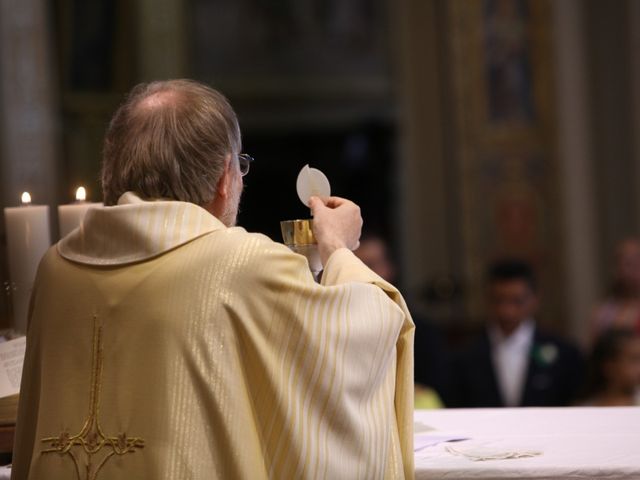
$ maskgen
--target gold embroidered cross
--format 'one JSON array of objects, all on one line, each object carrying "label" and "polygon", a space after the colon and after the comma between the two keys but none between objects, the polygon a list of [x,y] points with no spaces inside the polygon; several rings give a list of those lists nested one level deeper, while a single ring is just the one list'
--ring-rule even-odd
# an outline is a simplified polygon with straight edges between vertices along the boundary
[{"label": "gold embroidered cross", "polygon": [[[80,432],[72,436],[66,431],[61,432],[58,437],[49,437],[41,440],[49,446],[41,454],[56,453],[70,456],[75,466],[78,480],[83,480],[83,470],[85,480],[96,480],[100,471],[109,459],[115,455],[124,455],[130,453],[135,453],[136,449],[144,448],[144,440],[137,437],[128,437],[126,433],[120,433],[116,436],[109,436],[104,433],[100,424],[99,416],[100,410],[100,396],[103,360],[102,339],[102,326],[98,325],[97,315],[93,315],[94,327],[92,357],[92,366],[89,409],[89,414]],[[86,461],[82,469],[79,456],[83,451],[86,455]],[[104,455],[99,455],[104,449]]]}]

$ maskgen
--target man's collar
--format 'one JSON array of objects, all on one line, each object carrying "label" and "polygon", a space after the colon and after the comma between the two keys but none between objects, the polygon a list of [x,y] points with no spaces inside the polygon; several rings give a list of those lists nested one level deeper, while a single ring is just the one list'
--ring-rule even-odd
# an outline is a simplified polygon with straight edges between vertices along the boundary
[{"label": "man's collar", "polygon": [[513,345],[518,344],[530,344],[533,339],[535,331],[535,322],[532,318],[526,320],[512,333],[508,336],[504,335],[497,325],[492,324],[488,326],[488,335],[491,342],[494,346],[506,343]]},{"label": "man's collar", "polygon": [[121,196],[116,206],[91,208],[87,212],[80,226],[59,242],[56,247],[61,256],[75,262],[92,265],[114,266],[140,262],[160,255],[187,243],[208,233],[227,228],[222,222],[201,207],[191,203],[166,200],[144,201],[132,192],[127,192]]}]

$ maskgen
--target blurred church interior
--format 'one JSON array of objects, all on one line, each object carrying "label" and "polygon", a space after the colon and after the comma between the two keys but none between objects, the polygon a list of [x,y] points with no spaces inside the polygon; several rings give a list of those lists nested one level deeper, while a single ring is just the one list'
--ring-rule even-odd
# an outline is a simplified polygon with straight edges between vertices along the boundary
[{"label": "blurred church interior", "polygon": [[[70,202],[77,185],[85,185],[93,202],[102,199],[98,179],[102,139],[109,117],[134,84],[155,79],[188,77],[209,83],[227,95],[239,114],[245,151],[257,159],[247,179],[239,225],[279,239],[279,220],[309,216],[295,195],[295,176],[305,163],[323,170],[331,180],[334,194],[352,199],[361,205],[366,229],[387,239],[399,268],[399,284],[416,309],[454,338],[466,335],[481,325],[483,271],[490,260],[508,255],[528,259],[540,274],[543,300],[541,324],[584,343],[593,305],[605,294],[610,282],[610,263],[616,243],[640,231],[640,134],[640,63],[640,2],[633,0],[607,2],[600,0],[134,0],[0,0],[0,176],[2,207],[17,205],[22,191],[31,191],[35,202],[54,206]],[[8,273],[3,222],[0,273],[5,286]],[[7,294],[0,296],[1,327],[10,323]]]}]

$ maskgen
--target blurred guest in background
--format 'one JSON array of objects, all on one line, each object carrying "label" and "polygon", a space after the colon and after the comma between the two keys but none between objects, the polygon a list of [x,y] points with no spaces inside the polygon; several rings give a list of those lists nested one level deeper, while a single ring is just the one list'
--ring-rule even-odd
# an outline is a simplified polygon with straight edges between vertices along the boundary
[{"label": "blurred guest in background", "polygon": [[[414,348],[414,363],[416,387],[416,408],[436,408],[442,406],[440,398],[444,396],[448,379],[448,356],[444,341],[440,332],[432,323],[411,309],[412,317],[416,326]],[[387,243],[381,235],[371,232],[365,232],[355,253],[368,267],[390,283],[396,281],[397,270],[394,262],[391,257]]]},{"label": "blurred guest in background", "polygon": [[598,339],[593,349],[590,360],[589,379],[586,404],[596,406],[640,406],[640,334],[630,329],[612,329],[603,333]]},{"label": "blurred guest in background", "polygon": [[635,238],[628,238],[620,243],[616,251],[613,284],[609,296],[596,308],[591,328],[591,342],[595,342],[600,334],[610,328],[628,328],[640,333],[640,240]]},{"label": "blurred guest in background", "polygon": [[583,361],[579,350],[569,342],[542,332],[536,324],[535,318],[539,305],[536,280],[532,269],[527,263],[516,260],[503,260],[492,265],[488,272],[486,296],[488,321],[485,331],[470,347],[460,353],[454,360],[451,398],[444,398],[448,405],[459,407],[542,406],[559,406],[571,404],[582,384],[583,372]]}]

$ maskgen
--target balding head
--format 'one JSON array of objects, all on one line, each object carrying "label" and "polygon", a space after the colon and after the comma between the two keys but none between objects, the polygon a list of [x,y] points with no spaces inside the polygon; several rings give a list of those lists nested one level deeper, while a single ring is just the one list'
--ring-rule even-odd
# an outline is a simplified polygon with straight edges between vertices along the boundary
[{"label": "balding head", "polygon": [[139,85],[134,88],[123,105],[116,111],[105,136],[102,171],[102,181],[105,205],[114,205],[123,193],[131,190],[146,199],[168,199],[190,202],[202,206],[209,204],[215,197],[217,185],[230,158],[240,152],[241,144],[240,131],[235,113],[223,95],[209,87],[190,80],[172,80]]},{"label": "balding head", "polygon": [[163,90],[151,94],[139,101],[137,108],[141,111],[151,113],[156,109],[163,108],[174,107],[176,103],[180,101],[180,93],[174,90]]}]

